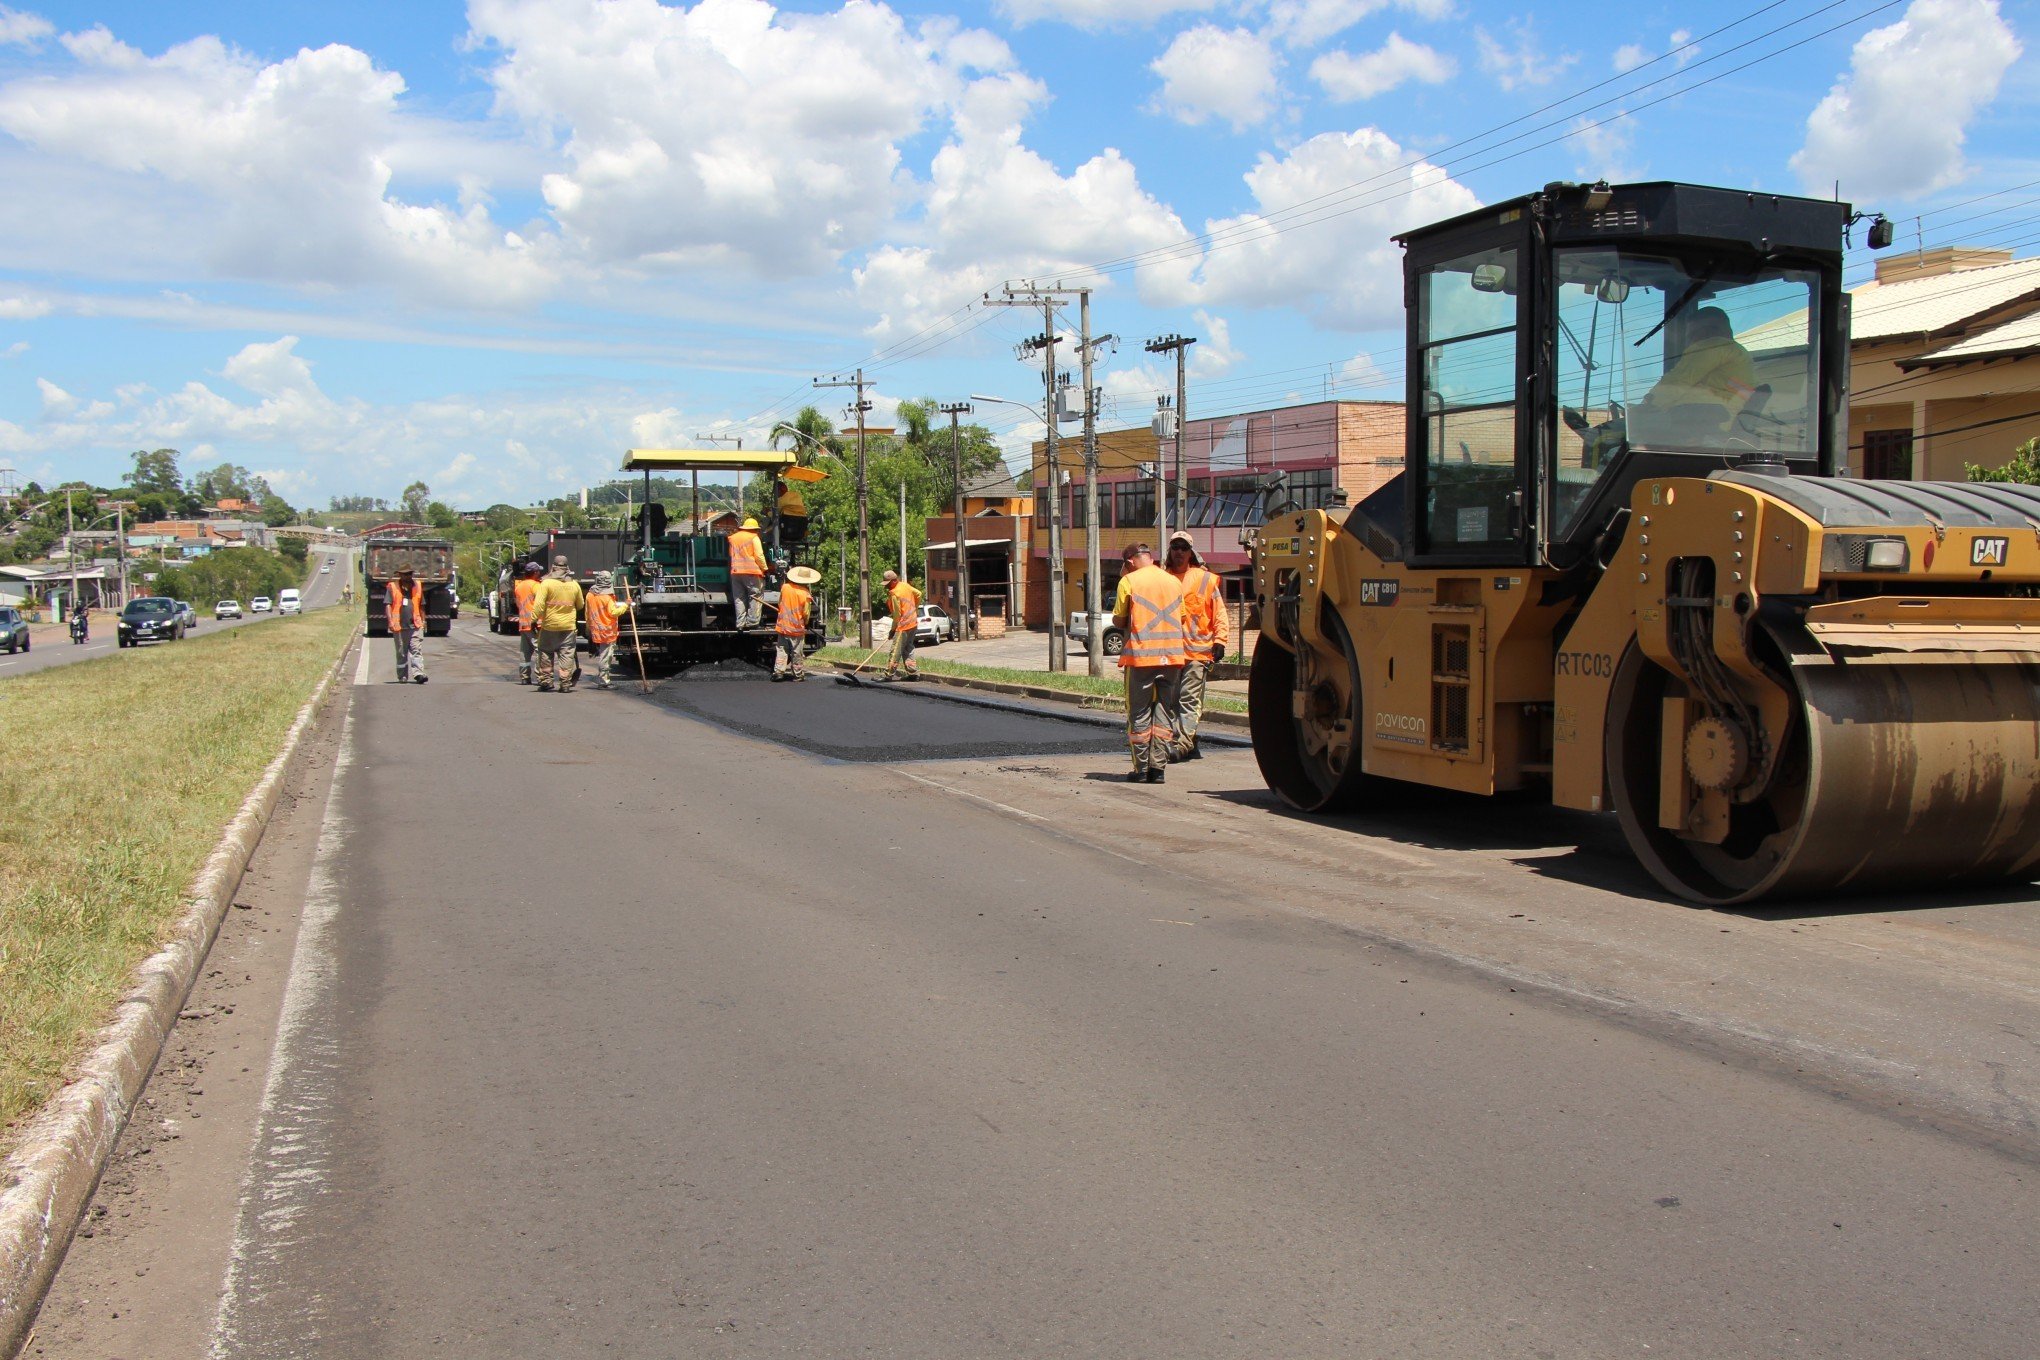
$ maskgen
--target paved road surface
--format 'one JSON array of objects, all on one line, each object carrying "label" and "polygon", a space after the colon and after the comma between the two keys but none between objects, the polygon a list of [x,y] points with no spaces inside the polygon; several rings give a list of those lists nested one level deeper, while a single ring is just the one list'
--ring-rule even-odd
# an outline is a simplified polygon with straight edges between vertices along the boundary
[{"label": "paved road surface", "polygon": [[[1825,915],[1695,913],[1654,900],[1633,868],[1597,849],[1549,853],[1550,822],[1441,852],[1466,820],[1415,811],[1393,841],[1277,816],[1243,752],[1181,768],[1164,790],[1125,786],[1112,734],[1053,720],[985,715],[910,693],[698,677],[635,693],[542,694],[509,682],[514,646],[468,622],[430,652],[431,686],[395,686],[385,643],[356,671],[328,804],[307,793],[249,913],[234,913],[195,1031],[112,1180],[132,1188],[68,1264],[38,1341],[39,1354],[255,1357],[571,1356],[1196,1357],[2031,1357],[2040,1322],[2032,1068],[1990,1046],[2033,1047],[2035,948],[2022,894],[1956,900],[1915,921],[1890,904],[1838,904]],[[149,1208],[188,1184],[175,1160],[201,1140],[240,1190],[173,1217]],[[283,961],[293,852],[310,889],[287,991],[266,1001],[249,949]],[[273,1068],[259,1053],[279,1011]]]},{"label": "paved road surface", "polygon": [[[66,633],[39,629],[34,649],[22,654],[0,654],[0,680],[119,651],[113,613],[102,611],[92,615],[92,640],[82,645],[72,643]],[[352,550],[342,551],[314,549],[308,559],[314,564],[307,584],[303,588],[303,608],[310,609],[339,604],[342,584],[349,579],[356,553]],[[245,615],[239,620],[215,620],[211,613],[212,601],[196,602],[201,624],[190,636],[204,636],[217,630],[254,625],[272,619],[277,615]],[[321,573],[317,568],[329,559],[335,565],[331,573]],[[145,644],[151,646],[176,644]]]}]

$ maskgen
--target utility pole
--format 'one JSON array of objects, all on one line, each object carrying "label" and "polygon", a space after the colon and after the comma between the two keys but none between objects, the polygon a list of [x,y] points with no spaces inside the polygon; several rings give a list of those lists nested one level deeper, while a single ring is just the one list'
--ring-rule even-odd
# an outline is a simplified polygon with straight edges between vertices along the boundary
[{"label": "utility pole", "polygon": [[858,560],[858,610],[860,647],[868,651],[872,648],[869,576],[869,540],[865,414],[871,406],[864,398],[866,381],[861,366],[850,380],[813,380],[811,385],[817,388],[854,388],[857,396],[853,409],[857,417],[856,495],[858,518],[859,555]]},{"label": "utility pole", "polygon": [[898,486],[899,524],[899,575],[902,580],[909,580],[907,556],[907,507],[905,477],[902,476]]},{"label": "utility pole", "polygon": [[1197,338],[1172,334],[1146,342],[1144,349],[1150,353],[1174,352],[1176,369],[1174,464],[1175,502],[1173,521],[1178,529],[1186,529],[1186,481],[1184,471],[1185,428],[1187,420],[1187,400],[1185,358],[1187,347],[1197,342]]},{"label": "utility pole", "polygon": [[957,600],[960,611],[958,634],[962,640],[970,640],[971,599],[964,512],[964,490],[961,472],[961,454],[959,420],[961,414],[972,413],[972,405],[965,403],[942,403],[937,410],[950,416],[952,424],[953,523],[955,547],[955,568],[957,575]]},{"label": "utility pole", "polygon": [[1093,354],[1097,347],[1117,341],[1116,335],[1090,337],[1090,288],[1080,289],[1080,355],[1084,405],[1083,424],[1084,458],[1086,477],[1085,501],[1086,545],[1086,608],[1087,612],[1088,674],[1100,678],[1104,673],[1102,577],[1099,525],[1099,465],[1096,422],[1098,411],[1098,392],[1093,383]]},{"label": "utility pole", "polygon": [[1047,504],[1049,521],[1049,670],[1060,673],[1066,666],[1066,638],[1067,620],[1064,608],[1065,573],[1062,552],[1061,478],[1057,442],[1054,293],[1031,288],[1019,289],[1008,286],[1003,299],[983,298],[987,306],[1041,306],[1044,324],[1043,333],[1021,342],[1017,352],[1022,359],[1038,352],[1044,354],[1044,404],[1041,414],[1045,423],[1045,463],[1049,482]]}]

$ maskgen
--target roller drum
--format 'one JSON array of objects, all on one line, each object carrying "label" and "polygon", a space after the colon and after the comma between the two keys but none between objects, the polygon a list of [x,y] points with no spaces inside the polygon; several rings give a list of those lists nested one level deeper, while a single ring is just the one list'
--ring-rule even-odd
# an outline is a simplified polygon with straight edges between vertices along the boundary
[{"label": "roller drum", "polygon": [[1952,654],[1789,667],[1798,700],[1796,718],[1765,796],[1732,809],[1730,836],[1719,846],[1690,841],[1657,824],[1660,699],[1677,683],[1633,649],[1618,672],[1610,714],[1608,765],[1613,804],[1632,848],[1661,884],[1689,900],[1721,906],[1768,897],[1985,881],[2028,880],[2040,875],[2040,663],[2003,655]]}]

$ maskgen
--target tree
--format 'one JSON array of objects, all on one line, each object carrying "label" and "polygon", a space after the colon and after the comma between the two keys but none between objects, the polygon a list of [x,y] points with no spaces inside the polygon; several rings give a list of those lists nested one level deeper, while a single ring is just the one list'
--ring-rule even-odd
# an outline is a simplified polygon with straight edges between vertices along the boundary
[{"label": "tree", "polygon": [[303,538],[296,535],[279,537],[277,544],[277,551],[294,561],[302,563],[306,560],[308,553],[308,542]]},{"label": "tree", "polygon": [[425,523],[428,505],[431,499],[429,486],[421,481],[415,481],[404,488],[401,498],[401,502],[405,514],[411,522]]},{"label": "tree", "polygon": [[137,498],[151,494],[181,502],[184,490],[178,464],[179,453],[174,449],[163,448],[150,451],[136,451],[132,456],[134,467],[131,472],[123,475],[122,481],[133,489]]},{"label": "tree", "polygon": [[797,459],[804,464],[817,455],[817,447],[841,455],[844,444],[835,434],[833,425],[813,405],[803,406],[792,422],[782,422],[772,430],[771,445],[777,450],[784,442],[794,445]]},{"label": "tree", "polygon": [[2002,467],[1993,469],[1965,463],[1965,476],[1971,482],[2011,483],[2040,486],[2040,437],[2025,442],[2014,450],[2009,461]]},{"label": "tree", "polygon": [[484,513],[484,522],[491,531],[498,533],[508,532],[521,526],[525,518],[524,514],[508,504],[499,503],[489,506]]},{"label": "tree", "polygon": [[426,522],[438,529],[449,529],[461,522],[456,512],[442,502],[432,500],[426,508]]},{"label": "tree", "polygon": [[232,463],[224,463],[215,468],[195,475],[190,484],[190,492],[203,505],[214,505],[223,500],[231,499],[256,502],[266,486],[246,468]]}]

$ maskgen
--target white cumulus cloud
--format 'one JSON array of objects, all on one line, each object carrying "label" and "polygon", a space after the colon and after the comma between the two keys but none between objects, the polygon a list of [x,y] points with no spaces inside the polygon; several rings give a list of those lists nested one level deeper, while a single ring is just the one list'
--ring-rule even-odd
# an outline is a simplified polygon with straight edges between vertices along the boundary
[{"label": "white cumulus cloud", "polygon": [[0,45],[31,45],[54,33],[54,26],[42,16],[18,11],[6,6],[0,6]]},{"label": "white cumulus cloud", "polygon": [[1507,42],[1497,38],[1485,28],[1477,28],[1474,34],[1482,71],[1493,77],[1499,87],[1505,92],[1548,85],[1566,73],[1579,59],[1573,54],[1552,54],[1545,51],[1539,42],[1533,22],[1524,19],[1510,21],[1507,27]]},{"label": "white cumulus cloud", "polygon": [[[1402,310],[1401,253],[1390,238],[1396,231],[1477,208],[1479,199],[1440,168],[1420,160],[1378,129],[1365,128],[1349,133],[1321,133],[1279,157],[1264,153],[1245,178],[1258,211],[1207,223],[1205,230],[1219,239],[1196,271],[1180,280],[1156,278],[1143,291],[1152,300],[1166,303],[1296,308],[1327,328],[1361,330],[1398,325]],[[1335,214],[1303,226],[1268,221],[1261,215],[1323,199],[1362,184],[1366,187],[1324,209]]]},{"label": "white cumulus cloud", "polygon": [[0,320],[32,320],[48,315],[52,309],[51,304],[43,299],[9,297],[0,299]]},{"label": "white cumulus cloud", "polygon": [[1149,68],[1164,82],[1154,105],[1177,120],[1193,126],[1215,119],[1230,123],[1237,131],[1266,121],[1274,111],[1278,93],[1277,56],[1266,38],[1245,29],[1224,29],[1204,23],[1179,34]]},{"label": "white cumulus cloud", "polygon": [[1966,170],[1962,149],[1969,122],[1994,99],[2004,75],[2023,50],[1995,0],[1915,0],[1897,23],[1871,31],[1855,43],[1849,72],[1834,85],[1808,118],[1806,142],[1790,162],[1809,192],[1827,193],[1838,181],[1845,195],[1861,199],[1911,199],[1959,182]]},{"label": "white cumulus cloud", "polygon": [[1320,56],[1311,66],[1311,75],[1332,99],[1343,102],[1372,99],[1410,81],[1435,84],[1448,80],[1458,71],[1455,60],[1424,44],[1411,42],[1392,31],[1381,48],[1359,55],[1337,50]]},{"label": "white cumulus cloud", "polygon": [[1275,0],[1267,6],[1267,27],[1269,32],[1289,46],[1299,48],[1314,47],[1377,12],[1392,7],[1422,19],[1437,20],[1450,16],[1455,0]]},{"label": "white cumulus cloud", "polygon": [[1208,11],[1217,7],[1220,0],[999,0],[996,8],[1016,25],[1054,21],[1093,31],[1108,28],[1144,27],[1176,13]]}]

